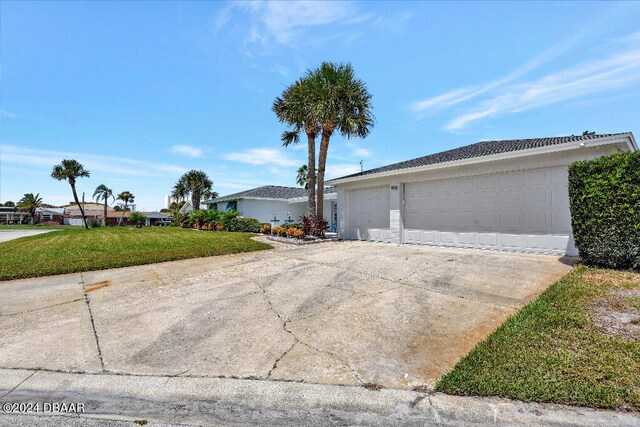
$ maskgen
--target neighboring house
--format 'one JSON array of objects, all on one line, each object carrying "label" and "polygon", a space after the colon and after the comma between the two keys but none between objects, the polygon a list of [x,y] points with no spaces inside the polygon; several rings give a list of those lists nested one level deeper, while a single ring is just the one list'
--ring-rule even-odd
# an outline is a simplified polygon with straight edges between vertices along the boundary
[{"label": "neighboring house", "polygon": [[[288,187],[268,185],[216,198],[206,203],[210,206],[220,211],[224,211],[233,209],[237,210],[240,216],[248,218],[255,218],[264,223],[269,223],[275,219],[282,224],[286,221],[295,222],[300,222],[300,216],[307,214],[307,191],[299,187]],[[336,197],[335,188],[326,188],[325,193],[324,215],[331,225],[331,218],[337,218]],[[192,209],[188,201],[183,207],[184,213]]]},{"label": "neighboring house", "polygon": [[[80,208],[74,203],[72,203],[61,207],[64,209],[64,224],[80,226],[84,225]],[[83,205],[85,216],[89,224],[98,221],[102,221],[104,205],[99,203],[85,203]],[[111,207],[107,207],[107,212],[114,212]]]},{"label": "neighboring house", "polygon": [[63,224],[64,222],[65,211],[64,208],[36,208],[36,221],[40,223],[41,222],[54,222],[59,224]]},{"label": "neighboring house", "polygon": [[[167,225],[171,224],[172,218],[170,215],[158,212],[139,212],[146,217],[145,225],[148,226]],[[108,212],[106,224],[108,226],[117,226],[123,213],[121,212],[111,211],[113,212]],[[134,225],[129,221],[128,217],[133,212],[124,212],[124,217],[119,225],[128,226]]]},{"label": "neighboring house", "polygon": [[29,213],[24,211],[20,211],[14,207],[0,207],[0,224],[26,224],[30,221]]},{"label": "neighboring house", "polygon": [[328,182],[337,187],[338,215],[338,233],[341,238],[387,242],[466,247],[577,255],[572,236],[568,192],[568,165],[575,161],[590,159],[618,152],[636,151],[638,147],[631,132],[615,134],[576,136],[482,142],[334,179]]}]

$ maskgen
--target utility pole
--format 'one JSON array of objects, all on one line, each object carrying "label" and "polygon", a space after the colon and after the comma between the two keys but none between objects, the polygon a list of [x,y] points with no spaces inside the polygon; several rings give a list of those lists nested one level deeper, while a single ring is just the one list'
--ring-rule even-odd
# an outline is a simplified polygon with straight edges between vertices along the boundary
[{"label": "utility pole", "polygon": [[363,160],[360,160],[359,164],[360,163],[361,172],[363,172]]}]

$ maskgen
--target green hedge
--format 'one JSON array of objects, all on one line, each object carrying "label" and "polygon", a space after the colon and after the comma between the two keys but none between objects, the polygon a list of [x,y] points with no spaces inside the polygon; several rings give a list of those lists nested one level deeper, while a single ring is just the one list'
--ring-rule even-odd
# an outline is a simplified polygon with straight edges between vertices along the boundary
[{"label": "green hedge", "polygon": [[230,219],[226,227],[227,230],[233,232],[249,232],[256,233],[260,232],[262,226],[261,222],[254,218],[234,218]]},{"label": "green hedge", "polygon": [[576,162],[569,167],[569,192],[574,238],[581,257],[585,263],[609,268],[640,268],[640,151],[633,153],[621,153],[586,161]]}]

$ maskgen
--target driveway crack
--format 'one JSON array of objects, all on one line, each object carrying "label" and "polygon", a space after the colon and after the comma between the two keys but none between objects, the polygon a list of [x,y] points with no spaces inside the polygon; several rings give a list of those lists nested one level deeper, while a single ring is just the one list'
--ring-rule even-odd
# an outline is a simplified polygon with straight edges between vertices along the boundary
[{"label": "driveway crack", "polygon": [[83,298],[78,298],[76,299],[60,303],[58,303],[42,307],[32,309],[14,313],[4,314],[0,314],[0,317],[6,317],[17,316],[19,315],[33,312],[47,309],[64,305],[69,304],[83,300]]},{"label": "driveway crack", "polygon": [[90,318],[92,329],[94,336],[97,351],[102,371],[105,371],[105,367],[103,357],[97,332],[94,320],[94,317],[91,309],[90,300],[86,288],[83,275],[80,273],[82,287],[83,289],[84,298]]},{"label": "driveway crack", "polygon": [[14,391],[38,372],[38,370],[34,370],[31,374],[21,381],[14,387],[6,393],[4,395],[0,396],[0,399],[3,399]]},{"label": "driveway crack", "polygon": [[282,327],[285,332],[291,336],[294,340],[293,344],[287,349],[275,360],[274,364],[267,374],[266,378],[270,378],[273,372],[277,367],[278,364],[298,343],[318,352],[326,354],[330,356],[348,369],[352,374],[356,380],[364,385],[364,381],[360,375],[345,361],[340,358],[332,352],[315,347],[300,339],[287,327],[291,320],[283,318],[279,312],[274,308],[272,303],[267,294],[266,290],[255,280],[251,281],[259,288],[271,311],[279,318],[282,323]]}]

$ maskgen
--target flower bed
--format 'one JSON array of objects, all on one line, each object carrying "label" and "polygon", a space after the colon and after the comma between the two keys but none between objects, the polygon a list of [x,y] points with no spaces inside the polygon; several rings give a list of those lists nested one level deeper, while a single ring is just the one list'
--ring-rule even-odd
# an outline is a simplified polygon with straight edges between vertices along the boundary
[{"label": "flower bed", "polygon": [[270,240],[288,244],[301,245],[315,244],[320,243],[337,241],[337,238],[316,238],[308,237],[300,239],[292,237],[283,237],[275,235],[269,235],[266,237]]}]

